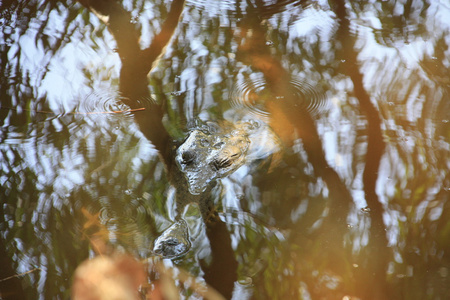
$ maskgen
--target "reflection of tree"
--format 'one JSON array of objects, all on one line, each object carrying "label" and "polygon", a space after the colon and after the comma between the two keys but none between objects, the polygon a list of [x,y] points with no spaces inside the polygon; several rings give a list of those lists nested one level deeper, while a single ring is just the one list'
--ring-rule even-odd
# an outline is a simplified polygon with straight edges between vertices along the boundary
[{"label": "reflection of tree", "polygon": [[[350,22],[346,10],[344,1],[336,1],[336,13],[340,23],[337,33],[337,37],[342,45],[340,57],[346,62],[342,69],[342,73],[347,74],[351,79],[353,83],[355,96],[359,102],[360,108],[367,121],[367,150],[365,158],[365,165],[363,175],[363,180],[365,197],[370,211],[371,220],[370,231],[370,240],[366,248],[367,253],[366,260],[362,264],[364,271],[362,275],[357,275],[362,282],[374,282],[370,285],[360,285],[368,289],[361,291],[363,298],[371,297],[377,299],[383,299],[387,297],[384,283],[386,279],[386,275],[389,251],[388,253],[387,240],[382,214],[383,214],[383,208],[376,192],[376,185],[381,158],[384,152],[385,144],[382,137],[380,116],[377,110],[371,102],[370,97],[363,85],[363,77],[357,66],[357,53],[355,49],[355,39],[352,35],[350,29]],[[369,258],[376,255],[377,261]],[[367,279],[362,277],[367,275]]]},{"label": "reflection of tree", "polygon": [[[51,147],[46,139],[48,133],[61,138],[67,128],[62,124],[43,123],[41,118],[26,108],[37,108],[41,99],[34,99],[38,93],[35,84],[30,78],[40,80],[39,76],[33,77],[22,64],[22,49],[16,47],[15,57],[9,60],[3,59],[8,54],[14,51],[13,47],[6,47],[2,51],[2,68],[1,99],[1,118],[2,122],[0,158],[2,183],[0,189],[0,197],[2,201],[0,208],[0,226],[2,234],[2,256],[6,263],[8,256],[12,257],[14,262],[10,267],[14,268],[16,273],[26,273],[20,276],[6,278],[9,271],[6,264],[2,264],[2,286],[10,287],[9,291],[1,288],[2,298],[9,299],[24,299],[22,286],[26,295],[35,298],[38,290],[43,295],[52,296],[56,288],[62,290],[68,277],[64,275],[73,272],[74,268],[67,264],[67,260],[80,261],[87,255],[85,251],[73,252],[71,235],[57,229],[54,224],[60,224],[69,207],[59,210],[54,208],[51,202],[56,198],[51,183],[52,177],[45,177],[46,170],[51,164],[52,157],[44,154]],[[17,28],[23,35],[28,29],[29,23],[33,16],[33,5],[39,4],[30,2],[30,11],[19,4],[20,9],[14,11],[23,22]],[[64,138],[53,141],[53,147],[58,153],[62,152]],[[36,160],[37,164],[27,164],[27,159]],[[39,23],[39,31],[43,31],[46,24]],[[53,46],[45,45],[44,50],[50,52]],[[36,151],[30,151],[20,143],[30,146]],[[37,266],[41,266],[36,272],[28,273]],[[66,240],[64,244],[56,245],[56,241]],[[38,146],[41,142],[50,146],[47,147]],[[66,220],[65,224],[70,227],[71,220]],[[60,125],[59,130],[55,129],[54,125]],[[58,135],[57,131],[63,131],[62,135]],[[43,15],[50,14],[47,10]],[[41,281],[39,288],[36,284]],[[14,136],[19,137],[15,141]],[[45,202],[45,208],[41,206]]]},{"label": "reflection of tree", "polygon": [[[162,130],[177,138],[183,135],[184,125],[201,113],[217,120],[229,109],[227,98],[244,62],[252,67],[252,72],[264,70],[260,62],[267,62],[276,73],[264,72],[272,95],[287,94],[291,86],[279,80],[299,72],[317,82],[330,81],[332,92],[350,93],[340,108],[339,121],[351,123],[350,136],[337,142],[340,152],[347,154],[350,174],[339,177],[324,159],[323,119],[315,120],[303,111],[289,108],[298,99],[286,98],[286,107],[274,101],[267,103],[272,113],[286,118],[273,118],[271,125],[280,132],[292,123],[302,140],[300,153],[286,153],[281,164],[269,174],[258,171],[248,188],[251,198],[242,201],[261,206],[249,209],[255,218],[264,220],[289,237],[287,241],[268,242],[269,225],[260,231],[247,224],[241,226],[236,249],[221,247],[230,238],[223,222],[211,223],[206,231],[210,247],[225,252],[222,257],[232,257],[234,252],[240,262],[239,274],[254,278],[254,295],[297,298],[304,290],[312,296],[335,296],[343,291],[365,298],[374,298],[370,291],[384,288],[387,263],[392,298],[446,298],[449,264],[448,152],[449,124],[447,32],[433,17],[437,5],[424,1],[385,1],[375,4],[346,1],[347,14],[341,2],[332,2],[340,27],[329,35],[314,31],[304,39],[289,32],[306,11],[330,13],[327,8],[301,3],[292,14],[283,10],[286,1],[278,1],[273,9],[261,10],[264,0],[254,7],[244,1],[236,1],[235,8],[219,16],[193,2],[186,3],[186,18],[180,23],[167,54],[154,61],[171,34],[158,34],[149,47],[135,20],[148,9],[148,1],[130,1],[126,9],[114,2],[109,14],[117,13],[111,27],[123,65],[119,89],[130,106],[145,106],[147,110],[134,115],[146,137],[161,151],[162,163],[154,152],[138,155],[138,149],[151,147],[131,133],[137,129],[127,121],[117,132],[109,131],[120,122],[112,118],[100,126],[96,117],[53,116],[30,112],[45,106],[45,90],[40,85],[58,51],[74,41],[91,45],[95,52],[109,36],[103,26],[94,29],[97,19],[80,5],[50,1],[3,1],[1,8],[3,18],[9,11],[18,18],[3,19],[6,25],[13,20],[18,37],[3,27],[0,39],[1,70],[0,87],[1,104],[0,187],[2,201],[0,223],[5,254],[9,256],[12,276],[40,266],[41,270],[19,277],[26,294],[64,295],[74,266],[89,255],[89,243],[80,237],[84,219],[80,212],[82,207],[101,217],[110,231],[111,243],[135,252],[144,257],[151,252],[146,247],[170,220],[166,207],[168,181],[178,188],[177,200],[183,195],[182,178],[172,164],[172,142]],[[348,248],[352,241],[345,234],[346,216],[353,213],[347,189],[352,189],[360,174],[370,212],[358,214],[367,228],[360,233],[368,238],[368,244],[361,243],[355,256],[344,250],[338,255],[333,252],[344,241]],[[371,49],[363,43],[373,37],[382,46],[399,52],[386,60],[368,59],[354,48]],[[406,63],[403,45],[426,37],[428,52],[417,64]],[[36,62],[43,67],[30,67],[25,59],[26,48],[13,46],[21,36],[35,40],[34,46],[46,54]],[[152,1],[152,7],[162,20],[179,17],[162,2]],[[382,212],[385,216],[396,259],[391,261],[387,251]],[[211,283],[218,280],[214,262],[202,267]],[[254,29],[255,36],[236,40],[236,28],[245,33],[245,28]],[[107,1],[82,1],[86,5],[99,5],[98,15],[109,15],[100,9]],[[366,24],[368,12],[382,27],[372,28]],[[235,60],[237,45],[257,45],[258,51],[240,48]],[[157,32],[159,17],[149,21],[150,31]],[[156,65],[149,85],[146,76],[152,62]],[[382,127],[370,100],[375,101],[380,111]],[[305,211],[295,220],[290,216],[306,205]],[[374,191],[376,179],[387,188]],[[346,81],[352,86],[341,89],[335,86]],[[216,261],[234,269],[233,261]],[[63,25],[54,30],[56,14]],[[247,18],[255,13],[266,21]],[[92,34],[79,34],[86,25]],[[160,103],[148,101],[151,92]],[[26,140],[26,145],[19,145],[14,139]],[[185,202],[203,200],[189,196]],[[333,228],[335,218],[340,219],[339,227]],[[250,194],[253,190],[263,191],[264,195]],[[227,286],[233,284],[233,277],[228,277]],[[114,89],[116,82],[104,82]],[[380,169],[378,161],[385,150]],[[310,163],[315,171],[307,173]],[[243,21],[236,27],[237,17]],[[290,27],[283,28],[287,19]]]},{"label": "reflection of tree", "polygon": [[[294,88],[290,84],[290,75],[282,66],[280,62],[269,52],[271,48],[267,47],[265,35],[266,29],[262,25],[262,20],[250,13],[247,18],[242,21],[241,33],[245,40],[240,49],[240,53],[244,61],[263,73],[267,83],[267,89],[272,96],[266,101],[265,106],[270,115],[270,125],[276,133],[289,139],[284,141],[286,145],[292,145],[293,129],[302,141],[303,147],[308,156],[308,160],[313,166],[315,175],[323,179],[326,184],[330,194],[328,207],[329,211],[319,232],[314,233],[315,237],[328,245],[323,248],[316,258],[337,274],[345,274],[347,266],[347,252],[342,248],[344,236],[347,229],[347,215],[352,199],[350,194],[336,172],[327,163],[321,141],[314,122],[309,112],[305,110],[298,104],[305,100],[296,95]],[[288,287],[286,291],[292,296],[298,293]],[[301,227],[309,227],[313,224],[297,224]],[[298,237],[297,233],[291,237],[293,242]],[[312,220],[316,220],[320,215],[316,215]],[[283,195],[276,198],[284,198],[288,195]],[[264,190],[264,183],[259,189]],[[291,134],[286,136],[285,131]]]},{"label": "reflection of tree", "polygon": [[[52,56],[65,46],[73,36],[77,28],[73,26],[78,15],[76,10],[65,18],[64,27],[58,30],[58,34],[48,35],[48,31],[53,29],[48,20],[55,20],[49,15],[57,11],[62,12],[67,11],[70,3],[50,1],[3,1],[0,5],[0,16],[3,28],[0,34],[1,46],[0,69],[2,73],[0,80],[0,92],[2,109],[0,112],[2,119],[8,111],[3,108],[13,108],[22,111],[27,108],[39,109],[42,104],[42,99],[36,102],[35,97],[42,97],[38,87],[47,73]],[[30,55],[27,48],[19,43],[18,37],[28,36],[29,42],[34,43],[41,52],[34,57]],[[12,119],[25,122],[25,112],[18,114],[22,119],[16,117]],[[39,67],[33,69],[34,64]]]},{"label": "reflection of tree", "polygon": [[[370,104],[367,98],[357,96],[360,103],[360,107],[368,122],[368,157],[378,158],[381,153],[381,136],[376,137],[379,126],[370,126],[380,123],[387,128],[383,133],[387,146],[384,164],[377,175],[377,160],[365,165],[364,176],[366,197],[368,201],[375,199],[374,178],[394,188],[395,192],[389,196],[386,212],[391,216],[385,219],[398,231],[398,235],[389,233],[391,240],[395,235],[396,244],[393,248],[397,255],[401,255],[403,262],[390,262],[400,273],[399,277],[413,271],[415,275],[410,279],[391,279],[390,284],[408,284],[401,297],[411,298],[438,297],[448,292],[439,287],[434,276],[423,275],[434,269],[436,264],[448,265],[448,258],[441,259],[429,254],[438,251],[448,252],[435,243],[437,233],[446,227],[442,221],[445,217],[439,213],[441,208],[447,206],[448,196],[444,191],[448,184],[446,177],[437,165],[448,165],[448,159],[442,151],[442,142],[448,138],[448,126],[440,120],[448,120],[448,88],[447,80],[442,77],[448,59],[441,51],[448,46],[443,46],[441,36],[448,26],[443,25],[436,12],[444,7],[440,5],[419,1],[415,3],[408,1],[394,9],[394,2],[386,1],[377,12],[382,23],[373,34],[383,46],[395,47],[398,56],[385,55],[381,64],[379,55],[365,61],[361,59],[357,61],[363,65],[360,72],[376,68],[376,75],[365,76],[365,86],[374,92],[372,96],[377,102],[383,121],[377,121],[378,114],[369,107],[365,107],[361,100]],[[381,212],[371,211],[371,231],[370,240],[366,249],[369,260],[372,252],[386,262],[378,266],[374,278],[385,273],[389,257],[386,252],[382,255],[386,238],[384,233]],[[414,48],[420,48],[422,39],[426,39],[427,47],[433,45],[432,56],[421,52],[416,63],[412,69],[403,65],[411,65],[411,59],[408,55],[408,43],[415,44]],[[349,74],[354,84],[359,81],[357,72],[351,71],[351,65],[343,64],[344,73]],[[346,46],[339,57],[356,63],[356,56],[353,60]],[[344,22],[345,27],[341,25],[341,36],[350,37],[348,22]],[[429,284],[429,293],[426,297],[424,290],[417,291],[416,286]],[[341,2],[338,15],[341,20],[345,13]],[[439,222],[433,221],[435,211],[440,215]],[[401,291],[397,290],[390,297],[400,297]],[[354,44],[354,38],[349,38],[347,44]],[[366,11],[356,9],[355,13],[362,14]],[[368,43],[367,37],[358,39]],[[435,14],[436,18],[429,18],[430,14]],[[383,172],[388,178],[384,179]],[[375,205],[380,202],[372,201]]]},{"label": "reflection of tree", "polygon": [[184,0],[173,2],[159,33],[153,39],[149,47],[141,50],[139,44],[140,34],[131,22],[131,15],[115,2],[109,1],[79,1],[98,15],[100,19],[104,20],[110,30],[113,34],[117,43],[119,55],[122,63],[120,77],[120,91],[125,103],[134,108],[144,105],[146,110],[141,113],[136,114],[136,120],[142,131],[159,152],[168,173],[171,183],[175,186],[179,218],[185,204],[191,202],[199,203],[202,215],[205,220],[207,228],[206,232],[210,242],[212,255],[212,261],[205,274],[204,279],[225,296],[230,299],[236,276],[237,263],[234,257],[234,253],[231,248],[231,241],[227,228],[214,211],[212,204],[211,188],[197,197],[188,192],[186,180],[174,163],[175,148],[167,131],[162,122],[163,114],[161,106],[150,98],[147,75],[152,68],[155,61],[172,37],[184,6]]}]

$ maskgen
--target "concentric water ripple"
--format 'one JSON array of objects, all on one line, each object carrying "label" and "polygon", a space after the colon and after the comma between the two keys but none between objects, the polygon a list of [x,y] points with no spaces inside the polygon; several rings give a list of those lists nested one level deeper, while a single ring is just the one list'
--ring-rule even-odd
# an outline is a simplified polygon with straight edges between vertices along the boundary
[{"label": "concentric water ripple", "polygon": [[232,91],[230,96],[231,106],[239,109],[243,108],[247,110],[251,113],[261,118],[265,119],[269,119],[269,114],[265,109],[265,100],[266,95],[264,95],[266,81],[263,79],[257,78],[259,79],[247,79],[240,82],[236,83]]},{"label": "concentric water ripple", "polygon": [[[252,114],[258,117],[266,120],[270,117],[270,113],[266,109],[265,105],[267,100],[278,100],[282,101],[286,95],[280,95],[274,94],[267,88],[267,84],[264,78],[247,78],[235,84],[235,85],[230,95],[230,100],[233,107],[241,109],[243,108],[247,110]],[[325,95],[320,88],[315,88],[315,87],[303,80],[294,78],[290,80],[291,89],[287,93],[294,97],[295,101],[295,105],[298,109],[302,109],[312,115],[318,115],[326,109],[327,103]]]},{"label": "concentric water ripple", "polygon": [[319,115],[326,110],[328,103],[325,93],[323,92],[321,88],[315,87],[308,83],[297,79],[290,80],[290,82],[294,88],[294,94],[299,101],[299,102],[295,104],[303,108],[312,115]]},{"label": "concentric water ripple", "polygon": [[115,95],[108,93],[102,93],[94,92],[85,97],[79,104],[76,108],[73,114],[100,115],[105,114],[105,115],[120,114],[128,115],[132,113],[129,107],[122,102],[120,98]]},{"label": "concentric water ripple", "polygon": [[255,5],[250,2],[242,1],[237,3],[233,0],[212,1],[202,0],[190,0],[189,5],[194,5],[198,11],[206,11],[212,15],[225,15],[232,18],[239,18],[249,12],[253,12],[263,18],[268,18],[275,14],[287,11],[292,13],[293,17],[297,15],[292,11],[299,7],[303,8],[307,6],[301,0],[284,0],[272,1],[268,0],[258,1],[258,5]]}]

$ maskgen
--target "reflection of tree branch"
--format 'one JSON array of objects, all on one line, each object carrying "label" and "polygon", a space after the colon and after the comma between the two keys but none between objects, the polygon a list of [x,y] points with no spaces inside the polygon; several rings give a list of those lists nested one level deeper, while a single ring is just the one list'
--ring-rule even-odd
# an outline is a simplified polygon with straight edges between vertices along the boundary
[{"label": "reflection of tree branch", "polygon": [[[298,104],[303,101],[295,90],[291,83],[291,76],[283,67],[280,61],[273,56],[265,44],[265,31],[260,20],[256,18],[252,20],[246,19],[250,23],[243,25],[249,27],[242,30],[243,35],[247,32],[246,41],[241,48],[241,54],[248,64],[264,73],[267,91],[273,96],[265,100],[265,108],[270,114],[270,126],[277,135],[287,144],[292,144],[292,135],[294,131],[302,141],[303,147],[314,170],[315,176],[323,179],[327,186],[330,195],[327,202],[328,208],[328,213],[319,229],[315,231],[314,239],[320,243],[321,251],[316,254],[319,258],[321,265],[326,265],[327,269],[343,277],[348,277],[348,251],[343,247],[344,237],[348,230],[347,225],[347,217],[352,200],[351,194],[335,170],[328,165],[319,135],[314,121],[310,114]],[[291,235],[291,239],[301,238],[298,231]],[[307,223],[310,219],[318,220],[314,218],[305,218],[301,222]],[[310,213],[316,213],[320,210],[310,209]]]},{"label": "reflection of tree branch", "polygon": [[237,270],[238,266],[233,249],[226,245],[231,245],[231,238],[225,223],[219,217],[216,212],[210,212],[210,217],[205,220],[206,226],[206,234],[210,242],[212,257],[212,262],[208,267],[201,266],[205,273],[204,278],[207,283],[214,287],[227,299],[231,299],[235,281],[237,280]]},{"label": "reflection of tree branch", "polygon": [[170,164],[171,160],[171,153],[170,138],[165,128],[162,123],[163,112],[160,106],[155,102],[150,100],[147,75],[150,71],[157,57],[162,54],[162,50],[168,43],[176,27],[184,5],[184,0],[177,0],[173,1],[171,8],[159,34],[156,35],[151,44],[147,49],[141,50],[139,44],[140,33],[131,22],[131,14],[124,9],[120,4],[115,1],[109,0],[80,0],[81,3],[92,11],[106,24],[113,35],[117,43],[117,48],[122,64],[120,75],[120,91],[124,99],[122,100],[132,108],[137,108],[144,105],[147,111],[136,114],[136,119],[142,131],[158,150],[166,165]]},{"label": "reflection of tree branch", "polygon": [[80,2],[91,10],[106,24],[113,35],[117,43],[117,50],[122,61],[120,90],[124,96],[131,100],[130,106],[137,105],[133,103],[141,98],[148,98],[149,94],[147,76],[158,56],[162,54],[163,48],[167,45],[175,30],[184,5],[184,0],[176,0],[172,2],[172,5],[167,17],[161,28],[160,33],[155,36],[151,44],[147,49],[141,50],[139,44],[140,33],[131,21],[131,14],[124,9],[120,4],[115,1],[107,0],[80,0]]},{"label": "reflection of tree branch", "polygon": [[166,19],[162,25],[160,33],[155,36],[150,47],[142,51],[142,56],[145,58],[144,63],[144,68],[149,70],[152,68],[152,64],[163,51],[163,49],[169,42],[171,38],[178,23],[184,4],[184,0],[176,0],[172,2],[171,9],[168,14]]},{"label": "reflection of tree branch", "polygon": [[341,24],[338,33],[338,37],[342,43],[343,53],[346,63],[346,67],[343,71],[349,75],[353,82],[355,95],[359,102],[362,111],[366,116],[368,123],[368,144],[366,164],[363,177],[364,184],[366,193],[375,196],[368,199],[371,210],[376,215],[381,215],[382,211],[382,207],[375,193],[375,186],[380,160],[384,150],[385,144],[383,140],[380,126],[381,122],[378,111],[371,102],[368,94],[363,86],[363,77],[357,67],[357,54],[354,48],[354,39],[350,31],[349,24],[344,5],[341,1],[336,1],[336,12]]},{"label": "reflection of tree branch", "polygon": [[[174,156],[175,146],[162,123],[163,111],[160,105],[150,99],[147,75],[150,71],[155,61],[162,53],[164,48],[169,42],[177,26],[184,4],[184,0],[174,0],[166,19],[161,28],[160,33],[155,36],[151,44],[147,49],[141,50],[139,46],[140,33],[130,21],[132,16],[123,7],[113,0],[78,0],[85,6],[94,12],[106,24],[116,40],[119,54],[122,64],[120,75],[120,91],[123,97],[123,101],[132,108],[145,107],[145,111],[135,113],[135,118],[145,136],[151,141],[161,156],[168,172],[170,182],[176,187],[177,211],[180,218],[184,206],[188,203],[193,202],[199,203],[202,216],[206,221],[213,210],[211,187],[200,195],[193,195],[188,192],[186,179],[174,163]],[[225,295],[231,297],[234,282],[237,278],[237,264],[231,244],[229,233],[224,222],[217,217],[211,222],[206,222],[208,236],[210,240],[212,253],[211,274],[204,277],[207,282]],[[218,274],[222,280],[216,280]]]},{"label": "reflection of tree branch", "polygon": [[[365,282],[380,283],[379,285],[364,285],[369,289],[365,291],[367,299],[377,298],[378,297],[386,299],[384,290],[381,283],[385,281],[385,274],[387,267],[387,261],[388,257],[387,248],[387,239],[385,231],[385,227],[382,216],[383,209],[376,193],[376,184],[380,162],[385,147],[380,126],[381,122],[378,112],[370,100],[370,97],[363,86],[363,77],[357,66],[357,53],[355,49],[355,39],[350,30],[350,24],[347,14],[344,1],[336,0],[336,14],[340,22],[340,26],[337,32],[338,39],[342,43],[341,58],[346,62],[345,67],[342,71],[350,77],[354,86],[354,93],[359,102],[362,113],[365,115],[368,123],[368,135],[366,161],[363,177],[364,190],[367,203],[370,209],[371,221],[370,234],[370,239],[367,249],[369,253],[368,269],[363,270],[366,276],[374,277],[376,282],[371,278],[366,278]],[[372,258],[376,256],[376,260]]]},{"label": "reflection of tree branch", "polygon": [[[282,137],[286,131],[292,133],[292,130],[285,130],[289,126],[297,132],[302,140],[304,148],[313,167],[316,175],[323,178],[329,188],[331,195],[330,219],[332,219],[334,224],[338,223],[341,229],[346,228],[346,219],[349,206],[352,201],[351,196],[347,189],[340,179],[337,173],[327,163],[321,141],[314,122],[309,113],[302,108],[298,106],[299,99],[290,83],[290,75],[283,67],[280,61],[275,58],[269,53],[268,48],[265,44],[265,31],[262,27],[259,18],[247,18],[247,23],[243,23],[244,29],[243,34],[252,29],[250,38],[244,43],[240,49],[244,59],[255,68],[259,69],[264,75],[267,83],[267,87],[273,95],[273,97],[266,102],[266,108],[271,114],[270,126],[275,132]],[[275,96],[282,96],[282,100],[278,99]]]}]

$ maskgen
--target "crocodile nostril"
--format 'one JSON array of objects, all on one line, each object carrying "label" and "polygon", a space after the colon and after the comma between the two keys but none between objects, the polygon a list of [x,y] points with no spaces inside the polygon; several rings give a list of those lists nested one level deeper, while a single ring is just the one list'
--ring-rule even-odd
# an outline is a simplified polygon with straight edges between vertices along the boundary
[{"label": "crocodile nostril", "polygon": [[185,164],[189,164],[193,162],[195,158],[195,153],[192,151],[186,151],[181,154],[181,159],[182,159],[181,163]]}]

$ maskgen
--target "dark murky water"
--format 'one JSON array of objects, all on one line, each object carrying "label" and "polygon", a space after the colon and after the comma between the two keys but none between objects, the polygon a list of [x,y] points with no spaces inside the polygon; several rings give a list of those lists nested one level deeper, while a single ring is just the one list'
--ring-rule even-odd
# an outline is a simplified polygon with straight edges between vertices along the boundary
[{"label": "dark murky water", "polygon": [[[0,123],[0,299],[69,299],[75,270],[82,262],[97,255],[126,252],[143,262],[154,261],[153,242],[180,218],[186,221],[191,249],[183,256],[164,262],[167,269],[184,270],[228,298],[241,299],[446,299],[450,293],[450,158],[450,22],[450,5],[445,1],[416,1],[346,1],[186,1],[125,1],[117,5],[92,1],[69,2],[45,1],[3,1],[0,5]],[[251,141],[238,168],[216,178],[196,196],[189,192],[189,185],[175,160],[176,151],[193,129],[208,125],[220,128],[255,121],[264,129],[245,137]],[[174,287],[183,298],[202,298],[202,292],[173,275]],[[143,295],[157,290],[158,274],[149,266]],[[194,152],[184,155],[185,163],[193,159]],[[215,161],[216,168],[229,165]]]}]

